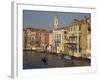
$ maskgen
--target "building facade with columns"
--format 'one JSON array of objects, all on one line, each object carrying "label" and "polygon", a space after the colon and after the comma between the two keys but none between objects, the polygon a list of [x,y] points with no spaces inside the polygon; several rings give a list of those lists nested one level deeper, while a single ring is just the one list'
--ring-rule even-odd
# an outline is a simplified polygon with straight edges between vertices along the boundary
[{"label": "building facade with columns", "polygon": [[65,42],[66,44],[65,36],[66,38],[66,29],[67,27],[60,26],[62,27],[60,27],[58,23],[58,16],[54,16],[54,28],[52,33],[53,37],[52,35],[53,39],[53,45],[52,43],[54,50],[53,48],[54,52],[58,53],[62,53],[65,54],[67,52],[65,50],[67,49],[65,48],[66,46]]},{"label": "building facade with columns", "polygon": [[68,55],[73,56],[80,57],[81,56],[80,51],[80,26],[81,28],[80,23],[79,25],[77,21],[75,21],[69,25],[67,29],[67,43]]},{"label": "building facade with columns", "polygon": [[89,56],[91,55],[90,48],[87,47],[90,47],[91,40],[90,39],[90,35],[91,35],[88,30],[89,30],[89,27],[91,30],[90,23],[90,18],[87,18],[86,16],[81,20],[74,19],[72,23],[71,22],[68,26],[60,27],[59,28],[58,21],[58,16],[55,16],[54,19],[54,27],[52,35],[53,35],[52,37],[53,41],[52,45],[53,45],[55,51],[54,52],[66,54],[70,56],[80,57],[84,57],[86,58],[89,54]]}]

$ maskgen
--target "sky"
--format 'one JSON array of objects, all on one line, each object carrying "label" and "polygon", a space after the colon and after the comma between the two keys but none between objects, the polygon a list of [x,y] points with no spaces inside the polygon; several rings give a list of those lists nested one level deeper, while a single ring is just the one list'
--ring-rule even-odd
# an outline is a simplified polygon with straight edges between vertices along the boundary
[{"label": "sky", "polygon": [[52,30],[53,28],[54,20],[54,16],[57,15],[58,17],[58,23],[60,28],[62,25],[69,25],[72,21],[73,23],[73,19],[76,19],[81,20],[81,19],[85,17],[83,16],[91,17],[91,14],[89,13],[82,13],[68,12],[61,12],[47,11],[41,11],[27,10],[23,10],[23,27],[25,28],[30,27],[35,28],[39,28],[40,30],[40,28],[44,29],[48,29]]}]

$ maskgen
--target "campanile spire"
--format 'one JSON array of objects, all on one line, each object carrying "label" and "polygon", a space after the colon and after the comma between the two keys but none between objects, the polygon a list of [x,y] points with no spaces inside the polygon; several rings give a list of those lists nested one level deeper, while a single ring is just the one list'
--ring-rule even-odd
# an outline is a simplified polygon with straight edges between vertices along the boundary
[{"label": "campanile spire", "polygon": [[57,29],[58,27],[58,16],[56,16],[58,15],[54,16],[54,29]]}]

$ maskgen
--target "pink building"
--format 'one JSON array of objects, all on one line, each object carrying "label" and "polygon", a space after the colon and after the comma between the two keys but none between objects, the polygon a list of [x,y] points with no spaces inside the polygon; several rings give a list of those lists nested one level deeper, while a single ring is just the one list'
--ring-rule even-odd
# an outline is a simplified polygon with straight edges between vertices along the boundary
[{"label": "pink building", "polygon": [[39,47],[46,50],[46,49],[49,44],[49,31],[44,29],[28,28],[27,28],[23,30],[23,43],[24,49],[31,49],[37,47]]},{"label": "pink building", "polygon": [[41,42],[41,47],[46,50],[49,45],[49,31],[45,30],[42,30],[41,33],[41,37],[40,44]]}]

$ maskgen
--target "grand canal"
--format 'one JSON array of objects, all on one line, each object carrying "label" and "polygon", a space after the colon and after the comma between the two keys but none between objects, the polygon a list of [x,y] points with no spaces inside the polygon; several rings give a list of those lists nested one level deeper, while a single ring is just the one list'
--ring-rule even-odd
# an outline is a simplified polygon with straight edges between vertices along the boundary
[{"label": "grand canal", "polygon": [[[32,69],[47,68],[51,68],[66,67],[75,67],[79,66],[77,67],[82,66],[80,67],[86,66],[90,66],[91,65],[91,61],[87,59],[85,59],[73,58],[69,60],[70,59],[66,59],[56,54],[44,53],[37,52],[33,51],[23,51],[23,69]],[[45,57],[46,58],[46,62],[44,62],[41,60]]]}]

